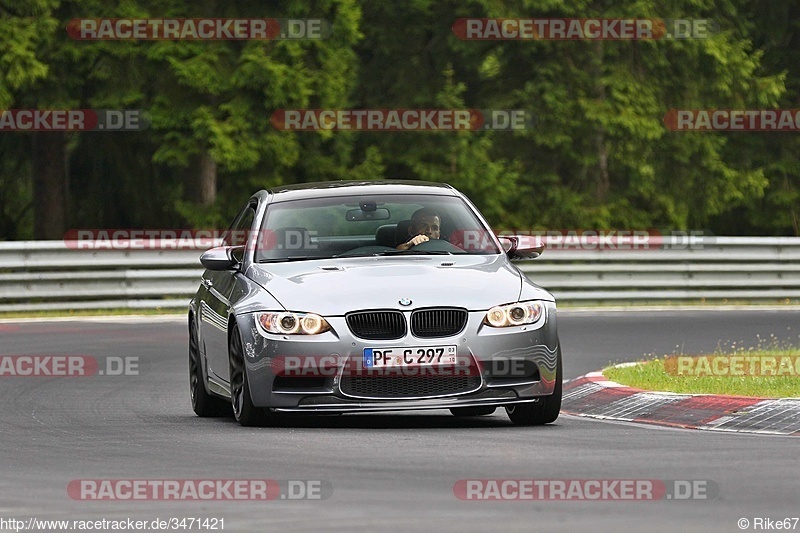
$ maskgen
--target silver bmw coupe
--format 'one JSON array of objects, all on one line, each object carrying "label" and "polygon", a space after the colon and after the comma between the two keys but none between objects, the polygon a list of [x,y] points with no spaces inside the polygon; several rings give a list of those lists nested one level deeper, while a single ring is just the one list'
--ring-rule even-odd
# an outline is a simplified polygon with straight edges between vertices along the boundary
[{"label": "silver bmw coupe", "polygon": [[559,415],[562,393],[562,365],[554,296],[529,280],[511,261],[536,258],[544,249],[540,240],[522,235],[497,237],[472,203],[450,185],[413,181],[315,182],[263,190],[252,196],[224,235],[222,245],[204,252],[200,259],[206,270],[189,308],[189,372],[192,407],[198,416],[219,416],[231,412],[242,425],[265,425],[291,413],[323,414],[431,409],[448,409],[456,416],[489,415],[502,406],[515,425],[538,425],[553,422]]}]

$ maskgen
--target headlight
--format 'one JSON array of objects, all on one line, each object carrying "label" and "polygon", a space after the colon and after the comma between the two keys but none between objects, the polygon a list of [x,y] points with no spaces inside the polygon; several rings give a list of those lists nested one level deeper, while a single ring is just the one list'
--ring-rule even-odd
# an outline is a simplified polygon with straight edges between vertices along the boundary
[{"label": "headlight", "polygon": [[487,313],[484,319],[484,323],[494,327],[505,327],[516,326],[535,323],[544,315],[544,306],[539,302],[522,302],[518,303],[492,307]]},{"label": "headlight", "polygon": [[324,318],[316,314],[312,313],[278,312],[262,312],[256,314],[256,322],[260,329],[267,333],[293,335],[315,335],[330,330],[330,326]]}]

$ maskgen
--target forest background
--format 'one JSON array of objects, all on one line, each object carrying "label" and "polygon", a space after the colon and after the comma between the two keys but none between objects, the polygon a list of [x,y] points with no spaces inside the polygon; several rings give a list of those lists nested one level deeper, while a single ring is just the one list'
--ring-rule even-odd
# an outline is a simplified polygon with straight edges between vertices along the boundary
[{"label": "forest background", "polygon": [[[719,235],[800,235],[800,132],[675,132],[664,126],[664,115],[671,109],[800,109],[800,2],[745,0],[594,0],[447,0],[342,0],[253,2],[248,0],[0,0],[0,109],[137,109],[146,112],[151,126],[139,132],[0,132],[0,240],[60,239],[69,228],[224,228],[253,191],[277,185],[343,179],[415,179],[449,183],[469,195],[495,228],[701,230]],[[158,18],[321,18],[331,22],[331,36],[322,40],[219,41],[82,41],[69,38],[66,23],[75,18]],[[331,131],[289,132],[273,128],[269,118],[278,109],[524,109],[536,115],[536,125],[523,131],[402,132]],[[707,19],[715,22],[715,31],[705,39],[592,41],[573,40],[472,41],[459,39],[450,28],[457,19],[466,17]]]}]

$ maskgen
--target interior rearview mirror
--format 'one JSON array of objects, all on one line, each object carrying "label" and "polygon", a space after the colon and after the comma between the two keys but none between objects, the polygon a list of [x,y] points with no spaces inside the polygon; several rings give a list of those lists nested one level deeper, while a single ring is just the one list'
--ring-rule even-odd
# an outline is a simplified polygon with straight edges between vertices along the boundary
[{"label": "interior rearview mirror", "polygon": [[375,208],[372,210],[355,209],[347,211],[346,216],[346,221],[363,221],[384,220],[388,220],[390,217],[390,213],[388,209],[384,208]]}]

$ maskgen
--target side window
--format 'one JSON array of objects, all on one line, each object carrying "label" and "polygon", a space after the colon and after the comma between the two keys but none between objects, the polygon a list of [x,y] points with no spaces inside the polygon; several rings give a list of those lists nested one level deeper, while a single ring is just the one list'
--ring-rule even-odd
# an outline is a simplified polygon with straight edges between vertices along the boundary
[{"label": "side window", "polygon": [[224,236],[222,244],[225,246],[235,246],[246,245],[250,230],[252,226],[255,216],[254,205],[248,204],[237,216],[234,222],[226,232]]},{"label": "side window", "polygon": [[[223,240],[223,244],[227,246],[244,246],[247,244],[255,217],[255,212],[254,205],[248,204],[228,231]],[[233,251],[233,255],[239,262],[243,261],[244,255],[244,248],[242,249]]]}]

